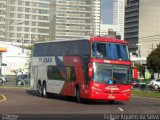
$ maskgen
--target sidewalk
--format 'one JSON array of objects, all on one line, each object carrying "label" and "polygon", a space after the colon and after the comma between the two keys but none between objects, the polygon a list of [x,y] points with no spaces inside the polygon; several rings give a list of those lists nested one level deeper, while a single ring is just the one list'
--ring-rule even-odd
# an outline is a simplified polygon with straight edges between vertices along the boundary
[{"label": "sidewalk", "polygon": [[27,85],[23,86],[19,86],[17,85],[15,80],[10,80],[6,82],[2,85],[0,85],[0,88],[29,88],[31,86]]}]

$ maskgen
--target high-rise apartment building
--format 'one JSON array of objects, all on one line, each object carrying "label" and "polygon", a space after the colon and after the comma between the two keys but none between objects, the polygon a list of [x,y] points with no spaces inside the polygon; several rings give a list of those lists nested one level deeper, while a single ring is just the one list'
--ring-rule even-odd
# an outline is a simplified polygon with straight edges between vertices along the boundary
[{"label": "high-rise apartment building", "polygon": [[50,7],[50,37],[53,39],[65,39],[84,38],[92,36],[90,35],[95,35],[99,34],[100,18],[100,0],[51,0]]},{"label": "high-rise apartment building", "polygon": [[3,41],[11,41],[15,42],[20,41],[27,43],[31,42],[33,39],[34,41],[37,40],[48,39],[49,37],[49,6],[50,0],[0,0],[0,40]]},{"label": "high-rise apartment building", "polygon": [[4,37],[5,31],[5,9],[6,11],[5,7],[6,1],[4,0],[0,0],[0,40],[4,40],[5,36]]},{"label": "high-rise apartment building", "polygon": [[150,52],[155,48],[158,43],[160,43],[160,6],[160,1],[158,0],[127,0],[126,10],[125,15],[125,40],[127,40],[129,44],[129,48],[132,53],[136,54],[138,49],[139,46],[140,53],[138,52],[142,57],[147,57]]},{"label": "high-rise apartment building", "polygon": [[125,39],[128,43],[130,52],[134,54],[136,54],[136,49],[137,51],[138,47],[136,44],[138,43],[139,31],[139,0],[127,0],[127,3],[125,9]]},{"label": "high-rise apartment building", "polygon": [[113,5],[113,24],[117,26],[116,29],[117,27],[116,33],[117,31],[117,35],[120,35],[122,40],[124,40],[124,20],[125,6],[125,2],[126,4],[125,0],[114,0]]},{"label": "high-rise apartment building", "polygon": [[33,41],[44,40],[65,39],[70,38],[68,39],[75,38],[82,38],[89,37],[95,35],[99,35],[100,25],[100,0],[0,0],[0,40],[3,41],[22,42],[29,43]]}]

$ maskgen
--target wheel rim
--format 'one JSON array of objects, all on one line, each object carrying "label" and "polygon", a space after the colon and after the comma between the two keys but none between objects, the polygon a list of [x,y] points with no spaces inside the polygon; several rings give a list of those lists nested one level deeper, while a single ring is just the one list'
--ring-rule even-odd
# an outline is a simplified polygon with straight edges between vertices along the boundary
[{"label": "wheel rim", "polygon": [[42,96],[42,91],[41,86],[42,85],[38,84],[38,91],[40,96]]},{"label": "wheel rim", "polygon": [[158,88],[157,84],[154,88],[157,90]]},{"label": "wheel rim", "polygon": [[46,96],[46,88],[44,84],[43,91],[43,96]]}]

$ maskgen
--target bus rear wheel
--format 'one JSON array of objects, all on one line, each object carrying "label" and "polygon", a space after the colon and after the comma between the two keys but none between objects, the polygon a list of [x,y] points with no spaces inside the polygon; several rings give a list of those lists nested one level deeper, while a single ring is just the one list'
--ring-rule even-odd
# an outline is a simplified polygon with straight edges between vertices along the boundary
[{"label": "bus rear wheel", "polygon": [[39,82],[37,88],[38,88],[38,92],[39,96],[43,97],[41,96],[43,96],[42,86]]},{"label": "bus rear wheel", "polygon": [[43,97],[47,97],[46,86],[46,84],[43,84],[42,89],[42,95]]}]

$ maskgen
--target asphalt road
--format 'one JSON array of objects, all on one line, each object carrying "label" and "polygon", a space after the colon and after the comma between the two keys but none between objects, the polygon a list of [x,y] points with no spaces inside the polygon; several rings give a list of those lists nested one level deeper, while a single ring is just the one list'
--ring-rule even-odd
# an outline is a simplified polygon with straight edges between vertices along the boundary
[{"label": "asphalt road", "polygon": [[[7,99],[1,102],[0,103],[0,119],[6,120],[3,118],[7,117],[11,117],[15,118],[17,117],[21,118],[22,117],[33,118],[38,116],[38,117],[42,119],[48,117],[47,119],[51,118],[62,119],[72,118],[72,120],[77,119],[77,115],[81,118],[92,119],[92,120],[101,118],[102,119],[107,118],[109,114],[110,115],[119,114],[143,114],[147,115],[158,114],[160,113],[160,100],[156,99],[143,98],[139,97],[131,97],[131,100],[128,102],[117,102],[114,104],[109,104],[106,102],[99,102],[89,101],[86,103],[81,104],[75,102],[74,98],[69,97],[55,96],[54,96],[50,98],[44,98],[37,96],[37,92],[27,89],[16,89],[0,88],[0,95],[4,95]],[[160,119],[160,116],[157,116],[157,120]],[[1,100],[3,98],[1,97],[0,97]]]}]

